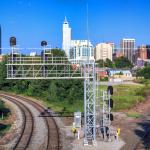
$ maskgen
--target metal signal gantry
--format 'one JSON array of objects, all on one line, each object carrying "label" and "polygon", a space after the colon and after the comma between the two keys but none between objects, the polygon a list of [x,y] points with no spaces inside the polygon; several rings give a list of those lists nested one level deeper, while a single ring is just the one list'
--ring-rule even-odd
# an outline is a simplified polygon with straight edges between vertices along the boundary
[{"label": "metal signal gantry", "polygon": [[89,140],[96,140],[95,109],[95,105],[96,83],[95,62],[94,60],[82,60],[78,61],[74,59],[70,60],[69,61],[67,57],[54,57],[50,49],[47,49],[45,44],[41,49],[42,51],[41,55],[37,56],[25,56],[18,52],[14,45],[11,48],[11,53],[9,57],[8,56],[7,67],[7,79],[84,79],[84,132],[84,143],[87,144]]}]

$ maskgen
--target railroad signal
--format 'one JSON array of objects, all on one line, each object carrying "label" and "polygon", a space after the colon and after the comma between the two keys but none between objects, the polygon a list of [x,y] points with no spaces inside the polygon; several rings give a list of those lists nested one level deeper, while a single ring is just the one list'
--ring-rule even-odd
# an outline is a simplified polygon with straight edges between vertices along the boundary
[{"label": "railroad signal", "polygon": [[46,41],[42,41],[41,44],[42,48],[44,46],[47,46],[47,42]]},{"label": "railroad signal", "polygon": [[109,107],[112,108],[113,108],[113,99],[110,98],[108,102]]},{"label": "railroad signal", "polygon": [[113,99],[109,97],[111,97],[112,94],[113,96],[113,86],[108,86],[107,90],[108,94],[108,103],[109,109],[109,113],[107,117],[108,117],[110,121],[113,121],[113,113],[112,115],[111,110],[113,107]]},{"label": "railroad signal", "polygon": [[112,121],[114,120],[113,114],[111,113],[107,115],[107,118],[111,119],[109,120]]},{"label": "railroad signal", "polygon": [[11,48],[12,46],[16,46],[16,38],[14,37],[10,37],[10,44]]},{"label": "railroad signal", "polygon": [[109,93],[111,94],[109,95],[113,95],[113,87],[112,86],[108,86],[107,91]]}]

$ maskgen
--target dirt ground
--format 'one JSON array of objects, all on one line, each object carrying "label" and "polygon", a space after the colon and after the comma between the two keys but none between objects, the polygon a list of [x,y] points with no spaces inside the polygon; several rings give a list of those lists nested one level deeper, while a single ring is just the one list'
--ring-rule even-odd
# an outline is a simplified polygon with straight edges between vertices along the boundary
[{"label": "dirt ground", "polygon": [[[140,138],[141,137],[135,134],[137,134],[136,131],[137,131],[141,132],[141,136],[144,132],[144,128],[146,127],[146,117],[149,116],[150,112],[150,96],[147,96],[144,102],[137,104],[131,109],[127,110],[122,110],[124,111],[115,113],[114,121],[113,122],[113,126],[118,127],[121,129],[121,138],[125,141],[123,142],[127,143],[123,149],[124,150],[131,148],[134,144],[135,145]],[[128,112],[134,112],[138,113],[142,115],[142,117],[137,118],[127,117],[126,113]]]},{"label": "dirt ground", "polygon": [[14,109],[9,103],[5,102],[6,106],[6,107],[10,109],[11,113],[9,116],[9,117],[4,120],[0,120],[0,123],[5,124],[11,124],[11,128],[9,130],[4,136],[0,137],[0,145],[3,145],[7,143],[12,140],[12,139],[14,136],[14,134],[16,131],[13,124],[15,123],[17,116],[16,115],[16,111]]},{"label": "dirt ground", "polygon": [[[114,121],[112,123],[113,127],[122,129],[121,130],[121,140],[122,138],[124,142],[127,143],[123,148],[123,150],[125,150],[132,149],[132,145],[133,147],[137,142],[139,137],[136,135],[135,130],[138,129],[142,128],[141,127],[139,128],[139,124],[144,122],[145,120],[145,116],[148,116],[150,113],[150,96],[147,96],[144,102],[137,104],[131,109],[125,110],[118,112],[114,112]],[[65,126],[71,126],[73,122],[73,117],[70,117],[66,118],[61,118]],[[137,118],[131,117],[129,117],[125,114],[129,112],[135,112],[141,114],[141,117]]]},{"label": "dirt ground", "polygon": [[[144,117],[136,118],[127,117],[126,113],[129,112],[135,112],[139,113],[143,116],[150,114],[150,96],[147,96],[144,102],[137,104],[131,109],[129,110],[125,110],[118,112],[114,112],[114,120],[111,124],[117,128],[119,127],[121,130],[121,138],[127,143],[129,142],[132,137],[132,134],[134,134],[135,127],[136,128],[138,128],[138,124],[144,120]],[[7,103],[8,106],[11,110],[11,115],[4,121],[0,121],[0,123],[13,124],[16,119],[16,114],[14,109],[8,104]],[[8,142],[10,141],[15,130],[11,126],[11,128],[7,134],[2,138],[0,138],[0,145],[3,144],[7,141]],[[65,126],[71,126],[74,120],[73,119],[75,118],[71,117],[62,117],[61,119],[63,122]],[[130,134],[131,136],[129,136]]]}]

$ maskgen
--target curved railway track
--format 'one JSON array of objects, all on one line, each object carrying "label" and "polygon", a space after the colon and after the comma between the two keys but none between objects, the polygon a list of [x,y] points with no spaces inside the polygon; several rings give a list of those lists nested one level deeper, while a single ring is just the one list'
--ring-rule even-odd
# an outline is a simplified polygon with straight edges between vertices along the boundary
[{"label": "curved railway track", "polygon": [[[47,128],[47,140],[46,144],[47,142],[46,150],[61,150],[62,148],[62,146],[60,140],[60,136],[59,129],[55,120],[53,117],[44,117],[44,120],[46,124]],[[37,103],[27,98],[20,96],[18,96],[13,94],[9,94],[4,92],[0,94],[3,97],[7,99],[11,98],[17,100],[24,101],[28,103],[34,107],[40,112],[43,112],[44,111],[44,107]],[[49,114],[47,113],[47,115],[51,115]],[[20,143],[19,141],[18,143]]]},{"label": "curved railway track", "polygon": [[25,105],[18,101],[10,97],[2,96],[6,99],[11,101],[17,105],[20,109],[22,113],[23,117],[23,126],[20,137],[18,138],[17,142],[14,147],[13,149],[15,150],[19,150],[26,149],[28,146],[30,142],[31,138],[33,134],[34,121],[33,116],[31,112]]}]

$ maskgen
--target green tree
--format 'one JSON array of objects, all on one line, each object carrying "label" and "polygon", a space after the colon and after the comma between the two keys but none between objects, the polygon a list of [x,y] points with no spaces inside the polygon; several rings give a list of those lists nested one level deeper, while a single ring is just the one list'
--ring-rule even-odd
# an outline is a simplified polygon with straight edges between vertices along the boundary
[{"label": "green tree", "polygon": [[57,92],[57,88],[58,88],[55,82],[55,80],[53,80],[50,85],[48,92],[50,93],[50,100],[55,101],[59,101],[59,99],[57,97],[58,93]]},{"label": "green tree", "polygon": [[96,62],[98,67],[102,68],[103,67],[114,68],[114,64],[111,60],[107,58],[105,61],[101,59],[97,61]]},{"label": "green tree", "polygon": [[52,49],[51,52],[52,53],[54,57],[65,57],[66,55],[64,51],[60,49],[59,49],[55,48],[57,49]]},{"label": "green tree", "polygon": [[107,58],[105,61],[104,65],[106,66],[104,67],[113,68],[114,66],[113,62],[109,59]]},{"label": "green tree", "polygon": [[[62,102],[64,101],[67,105],[67,103],[70,105],[79,101],[81,101],[79,103],[83,102],[83,80],[8,80],[6,79],[7,75],[6,71],[6,58],[4,61],[0,63],[0,73],[1,71],[0,78],[0,89],[3,90],[7,90],[22,94],[24,94],[35,97],[38,97],[45,100],[52,101]],[[59,49],[52,49],[53,56],[56,57],[65,57],[65,52]],[[59,70],[59,68],[63,67],[61,64],[57,69]],[[66,61],[68,61],[67,59],[66,57]]]},{"label": "green tree", "polygon": [[116,69],[117,68],[132,68],[133,66],[133,64],[125,57],[118,57],[120,58],[116,58],[114,61]]},{"label": "green tree", "polygon": [[13,88],[13,84],[14,84],[12,80],[6,80],[7,76],[6,64],[8,56],[6,56],[4,57],[2,62],[0,62],[0,90],[4,90],[5,89],[6,90],[11,88],[12,86]]},{"label": "green tree", "polygon": [[98,67],[102,68],[103,66],[104,68],[104,61],[101,59],[96,61]]},{"label": "green tree", "polygon": [[150,79],[150,66],[148,66],[144,67],[144,68],[137,71],[137,76],[140,77],[144,77],[146,79]]}]

